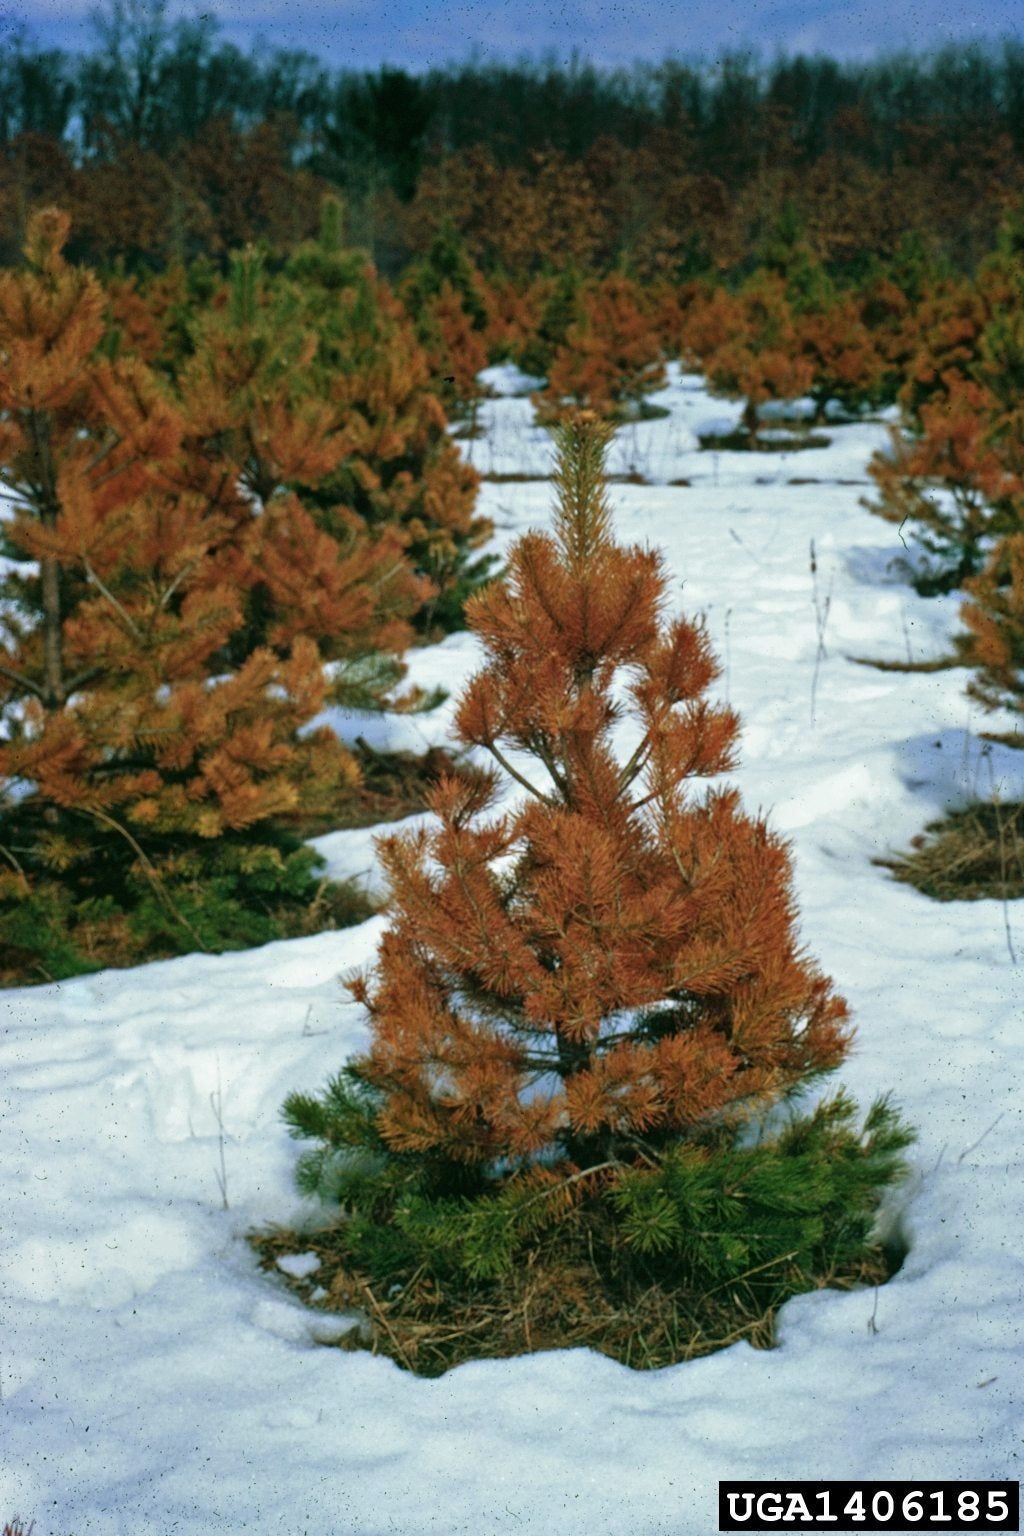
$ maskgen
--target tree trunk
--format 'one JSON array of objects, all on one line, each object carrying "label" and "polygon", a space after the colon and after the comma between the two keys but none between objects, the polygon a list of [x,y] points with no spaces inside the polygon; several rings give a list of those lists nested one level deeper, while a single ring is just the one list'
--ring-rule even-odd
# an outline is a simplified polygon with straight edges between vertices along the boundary
[{"label": "tree trunk", "polygon": [[[65,683],[63,662],[61,584],[59,563],[54,557],[43,557],[40,562],[44,626],[45,706],[50,710],[61,709],[65,701]],[[49,531],[55,527],[60,510],[51,442],[51,423],[48,414],[32,410],[28,424],[36,461],[34,468],[39,491],[37,510],[40,523]]]},{"label": "tree trunk", "polygon": [[62,646],[62,623],[60,570],[58,561],[50,556],[41,560],[42,591],[44,615],[44,641],[46,706],[51,712],[59,709],[65,704],[65,687]]}]

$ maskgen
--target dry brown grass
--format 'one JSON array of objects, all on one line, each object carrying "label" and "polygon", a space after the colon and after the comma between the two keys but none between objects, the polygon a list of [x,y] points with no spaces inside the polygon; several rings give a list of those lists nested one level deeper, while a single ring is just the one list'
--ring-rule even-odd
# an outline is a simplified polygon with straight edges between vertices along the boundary
[{"label": "dry brown grass", "polygon": [[934,899],[942,901],[994,898],[1002,901],[1024,898],[1024,802],[977,802],[926,825],[925,832],[912,839],[910,851],[890,858],[876,858],[873,862],[890,870],[898,881],[908,883]]},{"label": "dry brown grass", "polygon": [[699,449],[712,452],[724,451],[766,453],[783,453],[829,447],[831,439],[823,434],[795,429],[788,430],[784,436],[751,438],[747,431],[741,428],[725,433],[712,433],[698,434]]},{"label": "dry brown grass", "polygon": [[[794,1284],[793,1267],[780,1258],[775,1288],[754,1272],[699,1295],[602,1271],[576,1247],[558,1253],[534,1251],[509,1278],[486,1283],[441,1283],[420,1270],[400,1288],[383,1286],[347,1264],[343,1223],[313,1231],[299,1232],[278,1228],[248,1236],[264,1270],[274,1274],[308,1305],[331,1312],[358,1310],[366,1319],[367,1346],[354,1331],[340,1343],[346,1349],[366,1347],[420,1376],[435,1377],[466,1361],[515,1357],[547,1349],[590,1348],[635,1369],[659,1368],[717,1351],[744,1338],[758,1350],[775,1346],[777,1306],[796,1290],[877,1286],[889,1278],[902,1260],[875,1248],[855,1267]],[[308,1279],[294,1280],[276,1269],[276,1260],[287,1253],[315,1251],[321,1267]],[[319,1287],[328,1293],[315,1303],[309,1299]],[[778,1299],[764,1303],[773,1288]]]},{"label": "dry brown grass", "polygon": [[522,472],[482,472],[480,476],[482,481],[494,483],[539,483],[551,481],[552,476],[548,474],[541,475]]}]

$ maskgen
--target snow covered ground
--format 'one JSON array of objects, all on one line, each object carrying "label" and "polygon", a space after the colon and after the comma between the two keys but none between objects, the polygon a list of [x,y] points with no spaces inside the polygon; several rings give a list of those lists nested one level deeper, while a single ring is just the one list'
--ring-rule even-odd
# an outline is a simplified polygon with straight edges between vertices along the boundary
[{"label": "snow covered ground", "polygon": [[[851,655],[922,658],[941,653],[956,620],[957,599],[923,600],[897,578],[898,531],[860,508],[868,453],[886,438],[882,424],[830,427],[831,447],[784,455],[698,453],[694,431],[739,413],[675,370],[660,398],[672,415],[622,432],[612,469],[637,468],[657,484],[613,486],[618,534],[665,550],[675,599],[686,612],[704,610],[725,671],[719,685],[746,725],[736,783],[793,840],[803,939],[852,1003],[860,1034],[839,1078],[863,1103],[890,1086],[920,1133],[912,1177],[893,1213],[911,1247],[903,1270],[880,1291],[802,1295],[782,1309],[780,1348],[760,1353],[745,1344],[656,1373],[636,1373],[584,1349],[466,1365],[435,1381],[417,1380],[386,1359],[329,1348],[330,1324],[258,1272],[243,1235],[251,1225],[317,1216],[292,1191],[296,1152],[277,1116],[287,1090],[316,1087],[365,1039],[363,1010],[347,1001],[336,977],[371,960],[385,921],[219,957],[198,955],[0,996],[0,1521],[19,1513],[42,1536],[161,1536],[281,1532],[293,1536],[703,1536],[717,1528],[717,1479],[962,1479],[1019,1477],[1024,1208],[1019,1060],[1024,1040],[1024,966],[1012,966],[999,902],[936,905],[870,863],[872,855],[901,847],[933,815],[997,784],[1004,796],[1024,794],[1024,754],[981,750],[962,672],[888,674],[853,664]],[[466,445],[485,471],[546,473],[548,439],[529,425],[528,401],[509,394],[482,407],[488,436]],[[496,548],[549,517],[551,487],[544,483],[485,483],[482,507],[497,523]],[[453,700],[426,717],[335,718],[338,728],[396,748],[445,740]],[[412,655],[412,679],[456,690],[481,657],[464,634]],[[354,830],[318,838],[333,871],[375,878],[372,834]],[[1024,954],[1020,904],[1008,913],[1017,954]]]}]

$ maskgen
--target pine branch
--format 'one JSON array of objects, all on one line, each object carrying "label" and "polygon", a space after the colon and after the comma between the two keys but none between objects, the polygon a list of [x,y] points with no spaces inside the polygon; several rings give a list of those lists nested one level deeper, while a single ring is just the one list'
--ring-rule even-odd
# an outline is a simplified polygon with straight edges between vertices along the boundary
[{"label": "pine branch", "polygon": [[124,620],[136,641],[142,643],[143,637],[134,621],[117,598],[109,590],[96,572],[88,559],[84,557],[84,565],[88,579],[94,583]]},{"label": "pine branch", "polygon": [[620,772],[619,781],[619,795],[632,784],[643,770],[649,758],[649,749],[653,744],[652,732],[656,728],[652,726],[648,730],[635,751]]},{"label": "pine branch", "polygon": [[126,827],[108,814],[96,807],[84,807],[86,813],[107,825],[124,837],[136,853],[142,863],[145,872],[158,898],[172,917],[183,925],[195,940],[199,948],[205,952],[207,947],[188,919],[175,908],[155,868],[142,848]]},{"label": "pine branch", "polygon": [[539,737],[532,737],[529,742],[529,748],[539,759],[550,775],[556,787],[566,800],[569,796],[569,786],[567,781],[557,768],[554,757],[547,744]]},{"label": "pine branch", "polygon": [[557,802],[537,789],[534,785],[513,767],[493,742],[487,744],[487,749],[506,772],[536,798],[548,805],[554,806]]},{"label": "pine branch", "polygon": [[203,556],[197,556],[192,560],[188,562],[183,566],[160,598],[160,608],[164,608],[180,583],[200,562]]},{"label": "pine branch", "polygon": [[101,666],[95,665],[87,668],[70,679],[65,686],[68,697],[77,689],[82,687],[95,678],[103,675],[106,669]]},{"label": "pine branch", "polygon": [[28,879],[22,866],[12,851],[4,845],[0,843],[0,853],[7,859],[21,879],[27,896],[31,894],[31,889]]},{"label": "pine branch", "polygon": [[0,662],[0,674],[24,689],[32,693],[42,701],[45,697],[45,692],[44,688]]},{"label": "pine branch", "polygon": [[[119,433],[113,432],[109,440],[88,462],[86,466],[87,472],[91,475],[94,470],[98,468],[121,443],[123,439]],[[96,381],[98,393],[106,393],[100,391],[98,387],[98,381]],[[109,399],[105,399],[105,403],[109,404]],[[133,462],[137,461],[138,456]]]},{"label": "pine branch", "polygon": [[543,1190],[523,1203],[513,1214],[518,1217],[523,1211],[538,1203],[583,1180],[599,1173],[621,1167],[621,1163],[615,1158],[579,1171],[548,1188]]}]

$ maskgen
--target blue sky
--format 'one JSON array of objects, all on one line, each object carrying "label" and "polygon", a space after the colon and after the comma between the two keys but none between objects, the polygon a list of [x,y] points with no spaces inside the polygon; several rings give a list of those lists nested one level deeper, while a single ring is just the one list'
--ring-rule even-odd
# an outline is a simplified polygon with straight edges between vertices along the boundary
[{"label": "blue sky", "polygon": [[[552,52],[566,60],[574,49],[599,65],[627,64],[636,59],[658,60],[666,56],[711,56],[750,43],[766,52],[824,52],[840,58],[866,57],[891,48],[922,48],[945,42],[1012,35],[1024,40],[1024,6],[1020,0],[851,0],[572,0],[320,0],[178,0],[172,14],[208,13],[217,18],[226,37],[245,47],[261,33],[271,44],[309,50],[332,64],[372,68],[386,62],[415,70],[476,53],[483,59]],[[40,40],[76,49],[89,37],[85,22],[91,0],[0,0],[0,41],[16,21],[25,21]]]}]

